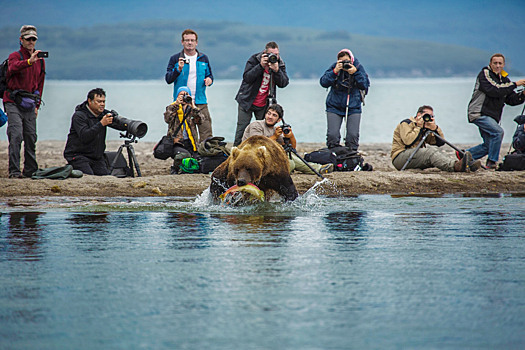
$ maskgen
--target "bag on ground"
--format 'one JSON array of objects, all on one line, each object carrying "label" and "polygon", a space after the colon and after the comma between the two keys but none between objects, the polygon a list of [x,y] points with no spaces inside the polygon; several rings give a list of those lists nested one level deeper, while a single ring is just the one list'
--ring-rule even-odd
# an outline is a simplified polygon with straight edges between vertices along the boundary
[{"label": "bag on ground", "polygon": [[508,154],[503,158],[503,162],[499,165],[498,171],[520,171],[525,170],[525,153],[520,153],[516,152],[514,153]]},{"label": "bag on ground", "polygon": [[[121,178],[132,176],[132,172],[128,165],[126,159],[121,152],[118,157],[114,167],[110,175]],[[117,156],[117,152],[112,152],[106,151],[104,154],[106,161],[107,166],[109,170],[114,161]]]},{"label": "bag on ground", "polygon": [[169,135],[164,135],[161,139],[154,147],[153,149],[153,153],[154,157],[158,159],[165,160],[169,158],[174,156],[174,144],[173,137]]}]

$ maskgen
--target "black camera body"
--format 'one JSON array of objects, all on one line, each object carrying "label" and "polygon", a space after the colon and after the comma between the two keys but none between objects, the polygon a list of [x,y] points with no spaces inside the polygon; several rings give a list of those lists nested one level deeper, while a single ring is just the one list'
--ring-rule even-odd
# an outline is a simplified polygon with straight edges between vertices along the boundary
[{"label": "black camera body", "polygon": [[49,52],[41,51],[37,53],[37,57],[40,58],[48,58],[49,56]]},{"label": "black camera body", "polygon": [[147,124],[141,121],[134,120],[128,119],[119,115],[115,110],[111,110],[110,113],[113,118],[112,124],[119,128],[126,131],[130,134],[140,138],[144,137],[146,134],[148,129]]},{"label": "black camera body", "polygon": [[347,70],[351,68],[352,66],[352,62],[349,60],[345,60],[341,62],[343,63],[343,69]]},{"label": "black camera body", "polygon": [[193,103],[192,102],[192,97],[189,95],[185,95],[183,98],[183,102],[189,104]]},{"label": "black camera body", "polygon": [[281,129],[282,129],[284,135],[288,135],[291,131],[291,125],[289,124],[287,124],[283,122]]},{"label": "black camera body", "polygon": [[277,55],[273,53],[269,53],[268,55],[267,53],[268,61],[268,62],[272,64],[278,62],[279,60],[278,56]]},{"label": "black camera body", "polygon": [[183,61],[185,64],[190,64],[190,59],[189,58],[185,58],[184,56]]},{"label": "black camera body", "polygon": [[422,116],[423,121],[426,122],[431,122],[433,118],[430,114],[426,113]]}]

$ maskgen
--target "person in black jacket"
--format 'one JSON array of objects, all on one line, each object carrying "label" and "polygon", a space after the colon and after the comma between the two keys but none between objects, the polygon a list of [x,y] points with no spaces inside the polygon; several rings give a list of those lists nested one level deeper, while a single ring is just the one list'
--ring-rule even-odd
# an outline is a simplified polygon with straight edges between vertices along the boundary
[{"label": "person in black jacket", "polygon": [[474,91],[468,107],[468,119],[470,123],[474,123],[479,129],[483,143],[468,149],[474,159],[479,159],[487,155],[486,168],[491,169],[496,169],[496,164],[499,158],[500,150],[504,132],[503,128],[499,125],[501,118],[504,105],[518,105],[525,102],[525,91],[522,93],[515,93],[516,86],[525,85],[525,79],[518,80],[517,82],[512,82],[508,77],[508,75],[503,69],[505,65],[505,57],[501,54],[497,53],[492,56],[490,60],[489,66],[483,68],[478,75],[475,85]]},{"label": "person in black jacket", "polygon": [[113,116],[105,107],[106,93],[102,88],[97,88],[89,91],[86,101],[76,107],[71,121],[71,125],[64,152],[64,156],[67,161],[75,170],[79,170],[88,175],[109,175],[109,171],[104,157],[107,126],[111,127],[118,130],[125,130],[125,127],[113,123]]},{"label": "person in black jacket", "polygon": [[284,61],[280,57],[278,45],[274,42],[268,42],[264,51],[252,55],[248,60],[246,64],[241,85],[235,99],[238,103],[238,117],[237,126],[235,134],[234,146],[239,145],[242,141],[244,131],[251,121],[252,115],[255,115],[256,120],[263,120],[270,99],[272,103],[276,103],[275,98],[275,92],[276,86],[282,88],[286,87],[289,82]]}]

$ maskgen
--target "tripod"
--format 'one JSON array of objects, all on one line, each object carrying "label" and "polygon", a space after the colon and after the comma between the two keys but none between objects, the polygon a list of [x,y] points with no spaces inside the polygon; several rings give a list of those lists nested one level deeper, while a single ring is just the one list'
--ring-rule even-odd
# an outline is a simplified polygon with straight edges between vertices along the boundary
[{"label": "tripod", "polygon": [[124,143],[124,144],[119,147],[117,154],[112,163],[109,169],[109,173],[111,174],[114,168],[119,157],[122,153],[123,148],[126,148],[127,150],[129,165],[131,172],[131,176],[134,177],[134,166],[137,172],[137,178],[142,176],[132,143],[137,143],[136,137],[135,135],[131,135],[127,131],[126,134],[121,133],[120,136],[122,138],[127,138]]},{"label": "tripod", "polygon": [[285,151],[288,155],[291,160],[291,153],[295,154],[304,164],[318,176],[322,179],[326,179],[317,171],[306,161],[297,153],[296,149],[292,147],[291,143],[289,138],[284,137],[284,143],[283,147]]},{"label": "tripod", "polygon": [[407,166],[415,155],[416,153],[423,144],[428,136],[432,134],[438,139],[448,145],[461,154],[461,156],[464,156],[464,151],[461,150],[446,140],[434,131],[425,128],[424,130],[424,134],[421,140],[418,144],[413,152],[400,170],[402,171],[406,169]]}]

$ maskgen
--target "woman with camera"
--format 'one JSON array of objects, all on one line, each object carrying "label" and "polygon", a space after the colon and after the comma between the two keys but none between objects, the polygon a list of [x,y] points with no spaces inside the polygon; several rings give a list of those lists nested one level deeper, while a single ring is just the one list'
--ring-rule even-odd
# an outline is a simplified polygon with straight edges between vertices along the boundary
[{"label": "woman with camera", "polygon": [[164,115],[164,119],[168,126],[168,134],[172,137],[175,145],[174,150],[174,162],[171,168],[171,174],[177,174],[183,159],[193,157],[197,152],[198,135],[196,125],[201,125],[202,116],[193,99],[189,87],[183,86],[177,90],[177,97],[175,101],[166,107]]},{"label": "woman with camera", "polygon": [[320,79],[321,87],[330,88],[326,101],[327,125],[327,147],[331,148],[339,146],[340,138],[340,128],[344,118],[346,120],[346,125],[344,143],[349,149],[357,151],[359,144],[359,132],[362,109],[361,105],[370,85],[367,73],[364,68],[349,49],[342,49],[337,56],[337,61],[328,68]]}]

